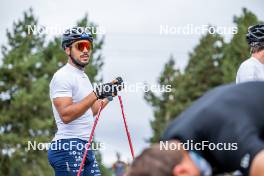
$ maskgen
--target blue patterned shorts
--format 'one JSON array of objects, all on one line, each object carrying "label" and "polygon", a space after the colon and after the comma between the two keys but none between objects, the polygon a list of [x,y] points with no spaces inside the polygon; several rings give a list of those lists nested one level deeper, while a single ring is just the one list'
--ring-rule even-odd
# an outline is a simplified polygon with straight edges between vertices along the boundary
[{"label": "blue patterned shorts", "polygon": [[[50,164],[53,168],[56,176],[76,176],[78,172],[85,150],[86,141],[77,138],[73,138],[71,139],[63,139],[55,141],[52,142],[50,147],[48,151],[48,157]],[[101,176],[98,164],[97,163],[93,151],[89,149],[88,152],[81,176]]]}]

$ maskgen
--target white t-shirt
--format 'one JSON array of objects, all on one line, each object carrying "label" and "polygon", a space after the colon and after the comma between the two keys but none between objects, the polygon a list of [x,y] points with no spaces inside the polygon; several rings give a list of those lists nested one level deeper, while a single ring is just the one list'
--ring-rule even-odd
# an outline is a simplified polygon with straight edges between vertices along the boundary
[{"label": "white t-shirt", "polygon": [[61,139],[73,138],[77,138],[85,140],[88,140],[92,127],[94,120],[93,114],[91,108],[90,108],[81,116],[68,124],[64,124],[61,119],[58,112],[53,103],[53,98],[60,97],[72,97],[73,103],[78,102],[91,93],[93,89],[92,85],[87,75],[82,71],[67,63],[67,64],[58,70],[54,75],[50,83],[50,100],[51,98],[53,112],[57,127],[57,132],[54,137],[53,141]]},{"label": "white t-shirt", "polygon": [[253,57],[252,57],[248,59],[241,64],[238,70],[236,78],[236,83],[239,83],[251,81],[264,81],[264,64],[263,64],[257,59]]}]

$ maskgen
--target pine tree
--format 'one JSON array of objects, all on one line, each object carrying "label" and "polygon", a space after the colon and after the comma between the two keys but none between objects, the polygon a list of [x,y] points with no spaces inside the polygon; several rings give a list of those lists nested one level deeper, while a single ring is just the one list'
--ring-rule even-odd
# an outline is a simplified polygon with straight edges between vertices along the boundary
[{"label": "pine tree", "polygon": [[174,96],[176,93],[177,87],[177,83],[176,79],[181,79],[181,74],[179,69],[175,69],[175,64],[173,56],[171,56],[169,60],[165,65],[165,67],[161,75],[158,80],[158,82],[161,87],[164,86],[171,85],[171,92],[167,92],[165,91],[158,95],[151,91],[146,93],[144,97],[147,102],[154,108],[154,120],[151,121],[151,126],[153,131],[153,135],[151,139],[150,138],[150,142],[154,142],[158,141],[161,135],[163,130],[169,121],[172,115],[170,111],[168,109],[173,110],[169,108],[174,105],[175,101],[174,100]]},{"label": "pine tree", "polygon": [[191,102],[195,100],[201,96],[208,90],[221,84],[222,82],[222,73],[220,67],[220,62],[222,58],[223,54],[223,47],[225,44],[222,37],[217,34],[212,35],[208,33],[200,39],[198,46],[195,47],[193,52],[189,54],[189,62],[185,70],[185,75],[187,78],[187,84],[185,88],[190,101]]},{"label": "pine tree", "polygon": [[42,50],[45,38],[46,37],[38,33],[35,35],[27,33],[27,25],[32,25],[37,24],[37,20],[34,16],[31,8],[29,12],[25,12],[23,20],[19,20],[13,24],[13,28],[11,31],[7,30],[8,45],[2,47],[3,59],[3,64],[0,69],[0,78],[2,83],[0,88],[0,92],[6,96],[6,99],[1,98],[0,122],[2,131],[1,136],[1,151],[7,151],[0,154],[1,163],[0,167],[1,175],[34,175],[42,175],[49,174],[49,167],[42,158],[46,157],[44,152],[30,150],[30,151],[25,150],[27,147],[27,141],[45,142],[50,138],[49,129],[52,124],[51,116],[50,105],[46,98],[48,94],[48,87],[47,76],[42,72],[39,69],[42,62],[41,54],[36,51]]},{"label": "pine tree", "polygon": [[189,54],[190,59],[188,64],[183,73],[181,73],[179,69],[174,69],[175,64],[172,57],[169,62],[165,64],[164,70],[161,75],[159,79],[159,85],[172,85],[172,91],[163,93],[159,96],[155,95],[153,92],[149,92],[145,95],[145,99],[153,106],[154,110],[154,120],[150,123],[153,130],[153,137],[149,140],[152,142],[157,142],[162,134],[163,131],[168,123],[178,115],[195,100],[201,96],[204,92],[216,86],[221,84],[222,73],[220,69],[219,63],[222,57],[222,49],[224,45],[223,38],[218,35],[212,35],[208,33],[208,34],[202,37],[198,46],[196,46],[193,52]]},{"label": "pine tree", "polygon": [[[172,71],[174,66],[173,58],[169,60],[169,62],[165,64],[164,70],[159,79],[163,81],[163,77],[170,78],[168,84],[172,84],[172,91],[166,94],[156,95],[152,92],[148,92],[145,96],[145,100],[154,108],[154,120],[151,121],[151,126],[153,131],[153,135],[150,141],[154,143],[158,141],[167,123],[168,123],[183,111],[195,100],[204,94],[208,90],[222,84],[234,81],[237,70],[242,61],[249,57],[249,49],[245,37],[248,27],[255,24],[260,23],[254,14],[246,9],[243,9],[243,14],[239,17],[234,16],[234,21],[237,26],[238,33],[233,36],[230,43],[225,43],[222,36],[208,34],[201,37],[199,44],[195,47],[193,52],[189,54],[189,62],[183,72],[176,70]],[[158,84],[163,84],[160,80]]]}]

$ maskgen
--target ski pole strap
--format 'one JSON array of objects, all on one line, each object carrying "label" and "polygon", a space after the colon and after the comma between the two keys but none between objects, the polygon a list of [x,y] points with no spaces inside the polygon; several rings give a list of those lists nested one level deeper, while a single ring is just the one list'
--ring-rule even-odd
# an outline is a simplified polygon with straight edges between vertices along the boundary
[{"label": "ski pole strap", "polygon": [[125,115],[124,113],[124,109],[122,100],[121,96],[118,95],[118,97],[122,113],[124,124],[128,140],[131,153],[133,159],[134,161],[134,151],[131,139],[130,134],[128,130],[128,128]]},{"label": "ski pole strap", "polygon": [[99,119],[103,106],[103,103],[105,102],[101,101],[100,107],[94,123],[93,126],[89,139],[89,140],[85,147],[85,150],[82,160],[77,176],[80,176],[85,162],[86,161],[86,157],[92,141],[94,135],[95,129]]}]

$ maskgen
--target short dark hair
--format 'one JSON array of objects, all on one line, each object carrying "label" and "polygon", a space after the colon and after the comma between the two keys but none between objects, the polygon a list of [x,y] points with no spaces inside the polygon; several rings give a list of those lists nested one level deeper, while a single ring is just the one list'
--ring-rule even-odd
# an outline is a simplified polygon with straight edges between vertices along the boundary
[{"label": "short dark hair", "polygon": [[259,52],[263,50],[264,50],[264,42],[261,43],[256,45],[251,46],[250,53],[251,51],[251,54]]},{"label": "short dark hair", "polygon": [[158,144],[156,144],[151,147],[147,149],[144,150],[134,161],[130,167],[127,176],[172,176],[173,172],[173,168],[182,161],[183,155],[181,151],[177,150],[160,150],[160,148]]}]

